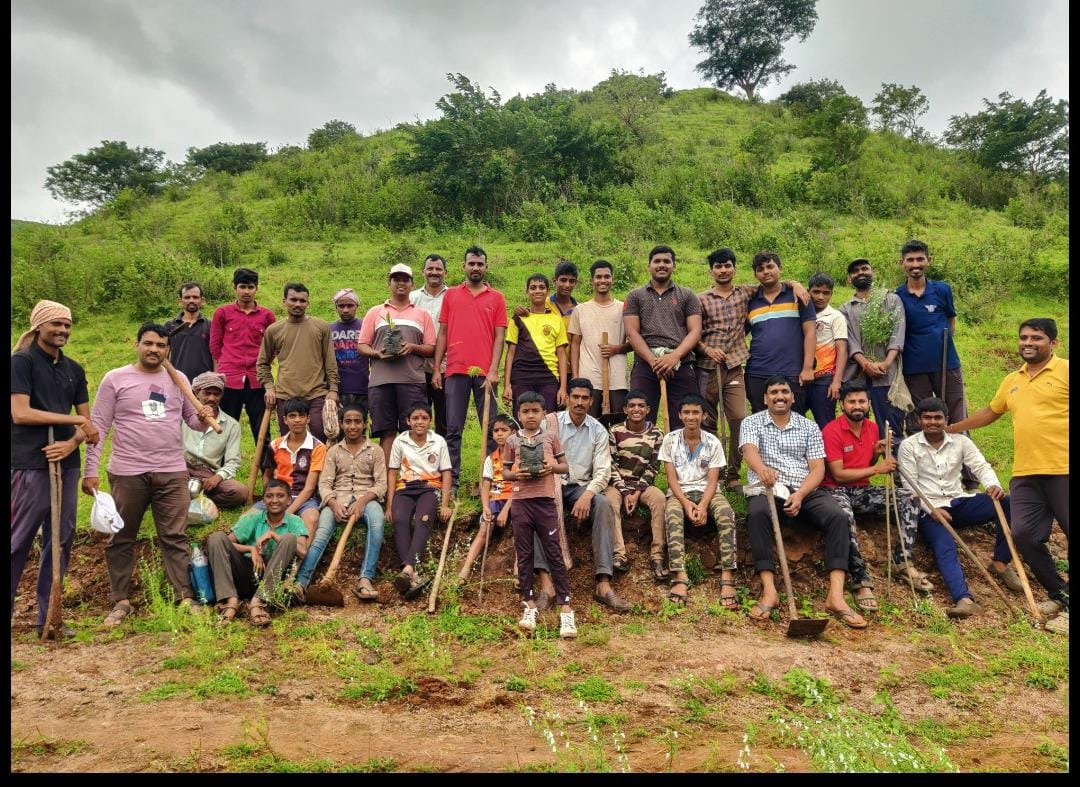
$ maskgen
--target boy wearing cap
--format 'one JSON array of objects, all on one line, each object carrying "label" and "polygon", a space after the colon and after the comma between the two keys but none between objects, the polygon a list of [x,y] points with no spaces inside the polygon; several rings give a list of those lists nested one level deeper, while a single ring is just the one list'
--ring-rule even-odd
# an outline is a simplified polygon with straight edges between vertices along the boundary
[{"label": "boy wearing cap", "polygon": [[333,304],[340,319],[330,325],[331,340],[338,368],[339,378],[339,400],[341,405],[350,404],[359,404],[366,412],[368,405],[369,359],[359,351],[359,335],[362,321],[357,318],[357,313],[360,303],[358,295],[352,288],[343,288],[334,295]]},{"label": "boy wearing cap", "polygon": [[408,430],[407,417],[413,405],[428,405],[424,360],[434,354],[436,335],[433,321],[426,311],[412,304],[409,297],[413,286],[412,269],[400,262],[391,268],[388,276],[390,296],[386,301],[369,309],[360,328],[358,349],[370,362],[368,390],[372,434],[380,437],[385,460],[388,466],[394,440],[399,432]]},{"label": "boy wearing cap", "polygon": [[247,488],[235,479],[241,463],[241,439],[239,422],[219,409],[225,386],[225,376],[214,372],[204,372],[196,377],[191,384],[192,390],[201,403],[212,407],[222,430],[219,435],[208,425],[201,431],[194,430],[185,424],[182,427],[185,460],[189,478],[200,480],[203,492],[220,508],[230,508],[245,505],[247,498]]},{"label": "boy wearing cap", "polygon": [[91,422],[86,376],[81,366],[61,352],[71,334],[72,316],[67,306],[51,301],[39,301],[30,314],[30,330],[22,335],[11,357],[11,432],[10,436],[11,500],[11,559],[9,616],[13,615],[16,590],[39,527],[42,531],[41,563],[37,583],[37,624],[39,633],[45,621],[52,579],[51,548],[49,462],[59,462],[61,471],[61,574],[65,573],[75,532],[78,482],[80,462],[78,445],[85,440],[92,444],[99,442],[98,431]]}]

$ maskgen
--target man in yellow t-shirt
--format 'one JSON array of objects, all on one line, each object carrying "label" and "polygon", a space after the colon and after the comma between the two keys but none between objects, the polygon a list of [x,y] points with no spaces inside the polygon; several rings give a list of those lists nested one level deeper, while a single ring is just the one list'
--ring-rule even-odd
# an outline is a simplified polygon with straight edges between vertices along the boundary
[{"label": "man in yellow t-shirt", "polygon": [[516,395],[529,391],[534,391],[544,397],[545,412],[553,412],[566,403],[566,388],[568,368],[568,339],[564,320],[557,312],[548,308],[549,279],[539,272],[529,277],[525,288],[530,302],[529,312],[522,316],[516,311],[509,322],[506,335],[507,349],[503,398],[508,404],[513,402]]},{"label": "man in yellow t-shirt", "polygon": [[1068,612],[1069,584],[1060,575],[1046,545],[1055,519],[1068,538],[1069,474],[1068,438],[1069,422],[1069,361],[1052,354],[1058,344],[1056,321],[1048,318],[1033,318],[1021,323],[1019,330],[1019,353],[1025,363],[1019,370],[1006,376],[988,407],[948,427],[947,432],[956,433],[990,424],[1007,411],[1013,413],[1014,463],[1010,487],[1013,534],[1017,549],[1050,596],[1050,600],[1039,605],[1043,614],[1051,615],[1063,610]]}]

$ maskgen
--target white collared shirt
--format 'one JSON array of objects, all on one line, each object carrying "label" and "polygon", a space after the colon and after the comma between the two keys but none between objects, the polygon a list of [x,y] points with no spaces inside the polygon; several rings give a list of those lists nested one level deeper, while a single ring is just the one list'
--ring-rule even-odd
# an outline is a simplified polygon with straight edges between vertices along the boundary
[{"label": "white collared shirt", "polygon": [[[975,496],[973,492],[965,492],[961,480],[961,468],[966,465],[984,487],[1001,486],[996,473],[971,439],[961,434],[951,435],[946,433],[940,446],[936,449],[930,444],[923,433],[920,432],[903,440],[898,449],[898,461],[901,469],[912,480],[935,507],[948,507],[953,499]],[[920,507],[926,512],[926,507],[920,502]],[[909,487],[906,478],[902,485]]]}]

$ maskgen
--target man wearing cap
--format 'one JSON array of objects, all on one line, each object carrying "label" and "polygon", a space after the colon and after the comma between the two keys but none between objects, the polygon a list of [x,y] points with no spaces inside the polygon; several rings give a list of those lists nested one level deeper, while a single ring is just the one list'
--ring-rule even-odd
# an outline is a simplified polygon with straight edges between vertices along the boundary
[{"label": "man wearing cap", "polygon": [[368,396],[370,406],[372,434],[380,437],[385,459],[388,466],[392,444],[398,433],[407,430],[406,417],[414,404],[428,405],[423,360],[434,355],[436,336],[434,324],[428,312],[412,304],[409,297],[413,284],[412,269],[407,265],[399,262],[389,270],[390,297],[383,303],[372,307],[365,315],[359,334],[359,352],[370,360]]},{"label": "man wearing cap", "polygon": [[[266,329],[256,364],[256,372],[265,389],[265,400],[267,407],[276,407],[281,435],[288,434],[284,406],[289,399],[299,397],[309,402],[310,432],[321,441],[326,442],[322,413],[325,400],[338,401],[339,375],[328,322],[306,314],[309,304],[309,290],[303,283],[291,282],[284,285],[284,304],[288,318],[276,322]],[[276,356],[278,363],[278,378],[275,383],[270,366]]]},{"label": "man wearing cap", "polygon": [[202,430],[191,429],[186,423],[182,427],[185,460],[189,477],[200,481],[204,493],[220,508],[230,508],[245,505],[247,498],[246,487],[234,479],[241,465],[241,439],[239,422],[219,409],[225,386],[225,376],[214,372],[203,372],[192,381],[191,387],[200,402],[213,408],[214,414],[223,431],[219,434],[206,424]]},{"label": "man wearing cap", "polygon": [[[489,421],[497,414],[497,398],[500,366],[507,324],[506,298],[486,282],[487,262],[486,253],[480,246],[471,246],[465,252],[463,265],[466,278],[462,284],[449,289],[445,295],[439,318],[440,330],[437,337],[432,386],[444,389],[447,409],[447,443],[453,471],[453,489],[457,489],[461,463],[461,443],[470,392],[479,418],[482,416],[485,384],[490,388]],[[488,430],[486,452],[490,454],[497,447]],[[441,362],[446,359],[445,373],[441,369]],[[474,369],[479,369],[482,374],[472,375]]]},{"label": "man wearing cap", "polygon": [[13,615],[16,591],[39,527],[42,531],[41,561],[37,583],[37,626],[40,633],[46,617],[52,579],[49,462],[59,462],[61,470],[61,574],[65,573],[75,532],[80,456],[78,446],[84,440],[97,444],[100,435],[91,421],[86,377],[82,366],[62,353],[72,330],[71,310],[59,303],[43,300],[36,304],[30,315],[30,329],[20,337],[11,358],[11,431],[10,435],[11,533],[11,560],[9,617]]},{"label": "man wearing cap", "polygon": [[[413,290],[410,294],[410,301],[416,306],[428,312],[435,325],[437,335],[440,330],[439,317],[444,296],[448,289],[445,283],[446,271],[446,260],[439,254],[429,254],[424,261],[423,273],[425,281],[424,287]],[[435,432],[446,437],[446,404],[443,390],[432,386],[432,376],[434,369],[434,357],[424,361],[427,395],[433,406]],[[445,362],[441,371],[445,370]]]},{"label": "man wearing cap", "polygon": [[108,469],[110,490],[124,524],[105,551],[114,606],[103,624],[117,627],[133,611],[129,598],[136,557],[135,543],[147,506],[152,510],[166,575],[176,597],[187,607],[195,598],[188,577],[190,555],[186,532],[190,499],[180,426],[183,421],[198,432],[214,409],[205,404],[196,410],[162,366],[168,356],[169,334],[161,324],[145,323],[138,329],[135,346],[138,362],[107,371],[98,389],[91,417],[103,440],[87,449],[82,491],[93,497],[100,485],[98,470],[104,439],[113,431]]},{"label": "man wearing cap", "polygon": [[179,289],[179,300],[182,310],[177,317],[165,323],[165,327],[170,333],[170,360],[174,367],[183,372],[188,379],[192,380],[203,372],[214,370],[214,359],[210,349],[211,323],[200,311],[206,305],[201,285],[192,280],[181,285]]},{"label": "man wearing cap", "polygon": [[356,316],[360,303],[358,295],[352,288],[343,288],[333,295],[333,304],[339,316],[339,320],[330,325],[331,340],[338,368],[339,381],[339,400],[341,405],[350,404],[358,404],[368,410],[369,361],[359,350],[359,334],[362,322]]}]

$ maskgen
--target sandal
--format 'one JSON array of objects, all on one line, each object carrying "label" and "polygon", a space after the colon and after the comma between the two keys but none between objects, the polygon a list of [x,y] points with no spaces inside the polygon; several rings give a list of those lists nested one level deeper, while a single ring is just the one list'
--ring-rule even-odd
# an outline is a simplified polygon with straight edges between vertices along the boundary
[{"label": "sandal", "polygon": [[853,629],[864,629],[868,627],[868,622],[857,613],[846,607],[840,610],[825,609],[829,614],[841,623],[846,626]]},{"label": "sandal", "polygon": [[[910,579],[916,591],[923,593],[929,593],[933,591],[934,587],[927,575],[910,565]],[[893,567],[894,572],[899,579],[903,581],[907,581],[909,574],[909,566],[904,564],[898,564],[894,562]]]},{"label": "sandal", "polygon": [[876,597],[871,588],[865,587],[858,590],[866,590],[870,591],[867,595],[859,596],[857,590],[854,598],[854,603],[862,612],[875,612],[879,609]]},{"label": "sandal", "polygon": [[416,573],[412,578],[410,586],[404,596],[405,600],[411,600],[421,595],[425,588],[431,583],[431,577],[423,577]]},{"label": "sandal", "polygon": [[[737,585],[732,581],[721,581],[721,586],[720,603],[725,609],[735,611],[738,607]],[[733,592],[726,594],[723,591],[724,588],[732,588]]]},{"label": "sandal", "polygon": [[358,599],[362,601],[370,601],[378,599],[378,593],[373,586],[370,579],[362,577],[359,586],[354,592]]},{"label": "sandal", "polygon": [[[673,579],[670,586],[671,588],[667,597],[669,601],[678,606],[685,606],[689,594],[684,590],[688,588],[688,580]],[[675,590],[678,585],[683,585],[684,592],[678,594]]]},{"label": "sandal", "polygon": [[398,592],[401,595],[407,598],[407,595],[411,588],[413,583],[413,575],[403,570],[395,578],[393,582],[394,587]]},{"label": "sandal", "polygon": [[762,622],[769,622],[773,611],[776,610],[778,605],[767,605],[757,600],[748,615],[751,619]]},{"label": "sandal", "polygon": [[126,601],[122,601],[117,603],[103,621],[103,625],[110,628],[114,628],[120,626],[126,617],[132,613],[133,609],[130,603]]},{"label": "sandal", "polygon": [[623,557],[615,557],[612,564],[613,570],[618,573],[626,573],[629,569],[629,563],[627,558]]},{"label": "sandal", "polygon": [[248,614],[250,623],[254,626],[262,628],[270,625],[271,618],[265,605],[261,604],[249,604]]},{"label": "sandal", "polygon": [[219,617],[219,621],[224,624],[232,622],[236,617],[240,609],[240,602],[235,598],[232,602],[223,602],[218,605],[217,609]]},{"label": "sandal", "polygon": [[650,561],[650,565],[653,577],[656,582],[663,582],[671,575],[663,560],[658,558],[655,558]]}]

